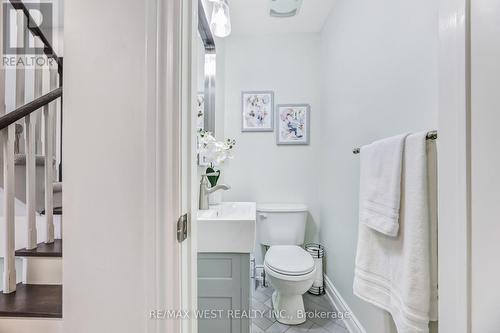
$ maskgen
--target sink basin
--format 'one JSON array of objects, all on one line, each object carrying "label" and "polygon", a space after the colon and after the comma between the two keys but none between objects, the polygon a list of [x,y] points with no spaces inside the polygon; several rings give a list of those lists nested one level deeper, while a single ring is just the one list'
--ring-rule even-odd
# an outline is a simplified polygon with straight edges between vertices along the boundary
[{"label": "sink basin", "polygon": [[256,227],[256,202],[224,202],[217,205],[210,206],[209,210],[202,210],[198,211],[197,218],[198,252],[212,252],[249,253],[254,251]]}]

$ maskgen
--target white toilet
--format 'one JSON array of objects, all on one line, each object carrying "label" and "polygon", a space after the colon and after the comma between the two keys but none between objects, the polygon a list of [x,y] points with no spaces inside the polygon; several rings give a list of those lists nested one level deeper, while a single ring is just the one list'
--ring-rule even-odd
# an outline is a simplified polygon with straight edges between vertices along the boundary
[{"label": "white toilet", "polygon": [[298,204],[258,204],[257,209],[257,232],[260,243],[266,246],[270,246],[265,255],[264,266],[266,277],[275,290],[272,296],[273,309],[279,322],[289,325],[297,325],[305,322],[304,305],[302,295],[312,286],[315,276],[315,267],[313,258],[301,246],[304,242],[305,231],[307,216],[307,206]]}]

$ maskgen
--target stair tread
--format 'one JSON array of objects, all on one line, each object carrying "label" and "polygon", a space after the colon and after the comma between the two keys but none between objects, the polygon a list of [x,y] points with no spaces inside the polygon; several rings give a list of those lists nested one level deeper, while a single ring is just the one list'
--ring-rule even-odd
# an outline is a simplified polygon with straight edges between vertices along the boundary
[{"label": "stair tread", "polygon": [[[17,165],[26,165],[26,155],[24,154],[15,154],[14,159],[14,164]],[[38,166],[44,166],[45,164],[45,156],[43,155],[36,155],[35,158],[35,164]],[[54,157],[53,159],[53,163],[54,165],[56,161]]]},{"label": "stair tread", "polygon": [[49,318],[62,318],[62,285],[35,285],[18,283],[16,292],[9,294],[0,293],[0,317],[26,317]]},{"label": "stair tread", "polygon": [[62,257],[62,239],[57,239],[51,244],[39,243],[35,249],[29,250],[25,248],[15,251],[15,255],[19,257]]},{"label": "stair tread", "polygon": [[[53,211],[53,215],[62,215],[62,207],[54,207]],[[39,212],[40,215],[45,215],[45,211],[44,209],[40,211]]]}]

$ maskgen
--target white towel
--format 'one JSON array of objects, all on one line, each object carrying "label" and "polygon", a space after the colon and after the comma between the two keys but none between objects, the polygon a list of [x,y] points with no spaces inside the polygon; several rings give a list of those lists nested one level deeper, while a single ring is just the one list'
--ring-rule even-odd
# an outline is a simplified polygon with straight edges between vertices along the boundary
[{"label": "white towel", "polygon": [[405,139],[409,134],[403,134],[374,142],[361,148],[360,206],[360,222],[380,232],[390,236],[397,236],[399,228],[399,215],[400,205],[401,175],[403,154]]},{"label": "white towel", "polygon": [[355,295],[387,311],[391,314],[399,333],[428,333],[428,321],[437,319],[436,307],[437,301],[436,259],[434,230],[435,226],[435,212],[429,210],[436,205],[430,202],[436,195],[428,193],[430,189],[435,191],[435,186],[429,186],[426,146],[426,133],[409,135],[406,139],[402,177],[401,205],[399,233],[397,237],[389,237],[370,228],[363,223],[359,223],[359,231],[353,291]]}]

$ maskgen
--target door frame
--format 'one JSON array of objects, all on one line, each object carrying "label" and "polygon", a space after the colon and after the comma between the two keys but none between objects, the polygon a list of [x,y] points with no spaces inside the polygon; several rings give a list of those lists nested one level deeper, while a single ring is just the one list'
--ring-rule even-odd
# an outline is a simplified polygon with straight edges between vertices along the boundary
[{"label": "door frame", "polygon": [[178,318],[150,319],[151,311],[160,310],[192,310],[195,297],[196,286],[192,281],[197,272],[192,270],[193,260],[191,253],[192,237],[181,243],[177,242],[177,220],[182,214],[189,213],[191,206],[191,162],[188,158],[191,154],[191,140],[188,136],[190,129],[191,100],[190,55],[191,49],[187,42],[191,33],[190,5],[184,0],[156,0],[146,2],[146,34],[147,46],[145,52],[146,72],[146,130],[144,160],[145,158],[145,187],[144,203],[146,212],[144,234],[145,301],[149,312],[146,324],[146,332],[152,333],[175,332],[197,332],[192,327],[194,320]]},{"label": "door frame", "polygon": [[470,93],[471,84],[470,75],[470,0],[439,0],[439,95],[438,186],[439,216],[438,238],[439,264],[439,331],[444,332],[471,333],[471,282],[471,181],[470,172],[471,168]]},{"label": "door frame", "polygon": [[183,285],[181,297],[182,301],[182,308],[191,311],[191,316],[183,322],[181,333],[198,333],[198,322],[194,315],[197,308],[198,299],[197,288],[197,235],[196,220],[198,207],[197,194],[198,168],[196,148],[197,142],[197,116],[195,112],[197,101],[197,53],[196,35],[198,30],[197,24],[198,6],[198,1],[182,1],[182,18],[181,47],[182,73],[181,77],[182,97],[182,139],[183,183],[182,187],[183,209],[189,216],[188,236],[181,246],[182,281]]},{"label": "door frame", "polygon": [[[439,219],[438,235],[439,249],[439,330],[443,332],[471,333],[471,290],[470,286],[471,274],[471,194],[470,159],[471,155],[470,106],[470,0],[439,0],[439,98],[438,183]],[[178,80],[179,85],[182,89],[179,105],[183,111],[183,131],[187,131],[183,137],[183,160],[191,165],[182,169],[187,173],[184,186],[182,205],[191,215],[190,230],[188,240],[182,244],[181,250],[182,282],[182,305],[191,310],[196,310],[197,298],[196,259],[197,261],[196,240],[196,189],[198,173],[196,161],[195,144],[196,140],[194,128],[196,121],[189,111],[195,105],[196,91],[196,72],[193,68],[193,53],[196,49],[197,13],[198,1],[173,0],[178,6],[177,10],[182,20],[178,28],[177,35],[182,41],[179,46],[180,53],[177,64],[182,64],[182,73]],[[182,328],[183,333],[197,333],[197,321],[192,317]]]}]

